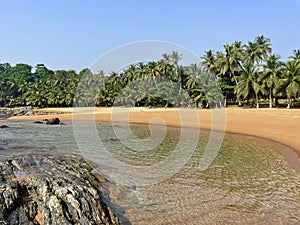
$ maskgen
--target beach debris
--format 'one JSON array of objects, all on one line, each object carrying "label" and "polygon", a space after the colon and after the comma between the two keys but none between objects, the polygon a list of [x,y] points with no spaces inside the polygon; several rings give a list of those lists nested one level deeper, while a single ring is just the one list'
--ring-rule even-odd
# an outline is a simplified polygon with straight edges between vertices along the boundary
[{"label": "beach debris", "polygon": [[83,158],[73,155],[26,154],[0,160],[0,191],[1,195],[0,202],[0,224],[101,224],[106,224],[117,225],[121,224],[119,220],[103,200],[103,190],[102,186],[106,180],[100,175],[92,172],[92,168]]},{"label": "beach debris", "polygon": [[56,118],[45,119],[47,125],[56,125],[60,124],[60,119],[56,117]]},{"label": "beach debris", "polygon": [[6,125],[1,125],[0,127],[1,129],[8,128],[10,127]]}]

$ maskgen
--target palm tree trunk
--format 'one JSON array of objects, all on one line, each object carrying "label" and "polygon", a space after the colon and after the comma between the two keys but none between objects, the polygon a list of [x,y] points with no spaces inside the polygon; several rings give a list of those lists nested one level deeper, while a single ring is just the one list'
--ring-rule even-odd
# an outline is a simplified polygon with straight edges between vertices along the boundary
[{"label": "palm tree trunk", "polygon": [[278,99],[276,96],[274,99],[274,106],[277,106],[279,104]]},{"label": "palm tree trunk", "polygon": [[[238,83],[238,82],[235,76],[234,75],[233,73],[232,75],[236,84],[237,87]],[[238,99],[238,105],[241,106],[242,106],[240,99]]]},{"label": "palm tree trunk", "polygon": [[255,94],[256,96],[256,108],[259,108],[259,101],[257,93]]},{"label": "palm tree trunk", "polygon": [[163,107],[167,108],[169,104],[169,101],[167,99],[165,106]]},{"label": "palm tree trunk", "polygon": [[272,103],[273,100],[272,95],[272,91],[270,87],[269,94],[269,102],[270,100],[269,104],[269,108],[272,108],[273,106],[273,101]]}]

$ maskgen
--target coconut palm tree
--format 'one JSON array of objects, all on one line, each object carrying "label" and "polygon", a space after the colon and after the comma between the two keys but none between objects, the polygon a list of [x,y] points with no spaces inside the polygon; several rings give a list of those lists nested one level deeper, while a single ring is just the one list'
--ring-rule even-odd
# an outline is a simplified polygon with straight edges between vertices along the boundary
[{"label": "coconut palm tree", "polygon": [[246,45],[244,44],[240,41],[235,41],[233,44],[233,45],[235,49],[236,54],[238,55],[239,59],[242,59],[244,54]]},{"label": "coconut palm tree", "polygon": [[300,49],[296,49],[298,50],[293,50],[293,56],[288,57],[293,60],[300,60]]},{"label": "coconut palm tree", "polygon": [[216,74],[217,76],[218,70],[216,63],[216,57],[214,53],[213,54],[213,50],[207,50],[209,51],[205,51],[203,56],[200,57],[202,65],[203,65],[203,67],[212,73]]},{"label": "coconut palm tree", "polygon": [[284,65],[283,62],[280,61],[280,56],[273,54],[266,59],[266,63],[267,64],[263,65],[264,69],[260,76],[258,80],[259,81],[263,82],[263,85],[268,89],[269,101],[269,108],[272,108],[273,104],[273,96],[275,93],[275,87],[281,77],[283,65]]},{"label": "coconut palm tree", "polygon": [[260,61],[261,58],[257,43],[249,41],[248,44],[247,46],[246,44],[245,56],[246,54],[245,61],[249,64],[254,64],[256,62]]},{"label": "coconut palm tree", "polygon": [[288,61],[283,71],[283,78],[279,80],[277,87],[277,89],[285,89],[287,94],[288,102],[287,108],[289,108],[293,107],[293,99],[299,94],[300,86],[300,61],[298,60],[294,60],[292,61]]},{"label": "coconut palm tree", "polygon": [[254,42],[249,41],[245,51],[246,55],[246,60],[247,62],[252,64],[256,63],[258,64],[262,64],[263,60],[268,57],[272,50],[271,47],[271,43],[269,38],[265,38],[262,34],[261,36],[257,36],[254,41]]},{"label": "coconut palm tree", "polygon": [[175,68],[174,67],[173,77],[178,83],[179,84],[178,93],[180,95],[182,94],[183,88],[184,79],[183,77],[184,73],[182,73],[182,67],[178,64],[179,62],[182,58],[182,54],[177,51],[172,51],[170,55],[169,56],[171,63]]},{"label": "coconut palm tree", "polygon": [[225,46],[224,44],[225,53],[224,57],[220,58],[218,58],[218,66],[220,70],[221,75],[224,75],[228,73],[230,76],[230,77],[235,79],[235,74],[240,68],[240,63],[239,61],[241,60],[240,55],[241,54],[237,53],[235,47],[232,45],[230,45],[226,44]]},{"label": "coconut palm tree", "polygon": [[257,77],[258,79],[259,72],[256,65],[254,65],[250,63],[245,63],[242,70],[241,74],[238,79],[238,83],[236,87],[235,93],[236,93],[238,98],[242,96],[246,100],[249,96],[253,96],[252,97],[256,103],[256,108],[259,108],[259,93],[265,93],[265,91],[260,83],[259,83]]},{"label": "coconut palm tree", "polygon": [[165,53],[162,55],[162,62],[166,63],[167,64],[171,64],[171,58],[169,54]]},{"label": "coconut palm tree", "polygon": [[171,63],[175,65],[175,67],[177,67],[179,62],[182,58],[182,54],[181,54],[177,51],[172,51],[170,55],[169,54],[169,58],[171,62]]},{"label": "coconut palm tree", "polygon": [[[221,75],[224,76],[228,76],[232,79],[233,79],[237,86],[238,83],[237,78],[238,74],[239,75],[242,68],[241,62],[242,58],[242,53],[240,49],[236,48],[239,45],[236,41],[236,44],[232,45],[227,45],[229,44],[224,45],[225,53],[225,54],[219,52],[217,55],[216,63]],[[239,99],[238,102],[239,106],[241,106],[241,103]]]},{"label": "coconut palm tree", "polygon": [[267,38],[262,35],[261,36],[257,36],[255,39],[255,43],[256,43],[259,54],[259,57],[261,61],[261,64],[263,59],[268,57],[269,53],[270,55],[272,51],[271,45],[272,47],[272,45],[269,38]]}]

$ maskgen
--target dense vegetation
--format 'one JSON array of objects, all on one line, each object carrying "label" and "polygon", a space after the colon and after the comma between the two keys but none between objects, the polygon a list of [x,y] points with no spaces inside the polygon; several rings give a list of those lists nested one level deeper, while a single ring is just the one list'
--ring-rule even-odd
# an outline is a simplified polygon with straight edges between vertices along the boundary
[{"label": "dense vegetation", "polygon": [[106,106],[119,105],[152,106],[191,106],[202,107],[224,105],[229,102],[233,104],[249,104],[259,107],[260,102],[269,101],[269,107],[277,106],[279,99],[287,99],[286,104],[288,108],[294,107],[300,93],[300,50],[295,50],[287,62],[280,61],[280,57],[272,52],[270,39],[258,35],[253,42],[249,41],[246,45],[238,40],[232,44],[226,44],[222,52],[206,51],[200,60],[198,65],[183,66],[179,63],[182,57],[181,53],[175,52],[168,54],[163,54],[161,60],[131,65],[119,73],[112,71],[108,76],[104,76],[103,70],[94,75],[89,69],[84,69],[78,73],[73,70],[62,70],[52,71],[42,64],[38,64],[35,68],[26,64],[17,64],[13,67],[8,63],[0,63],[0,105],[8,107],[19,106],[50,107],[68,107],[73,105],[73,100],[79,106]]}]

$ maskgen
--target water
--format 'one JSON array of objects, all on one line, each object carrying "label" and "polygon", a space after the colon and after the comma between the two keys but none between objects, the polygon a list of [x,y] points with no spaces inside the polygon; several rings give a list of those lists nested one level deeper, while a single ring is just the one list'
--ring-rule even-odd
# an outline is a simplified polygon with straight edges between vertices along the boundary
[{"label": "water", "polygon": [[[107,185],[110,195],[111,205],[124,224],[300,224],[300,178],[294,171],[290,169],[276,148],[286,148],[278,144],[252,137],[232,134],[226,134],[222,147],[212,165],[205,171],[199,171],[199,164],[209,137],[209,132],[201,131],[200,140],[188,163],[175,174],[163,181],[146,186],[135,186],[127,187],[114,182]],[[76,145],[71,122],[63,126],[49,126],[37,124],[30,122],[14,122],[0,121],[3,124],[9,125],[10,129],[0,129],[0,157],[6,157],[12,155],[34,152],[53,152],[82,154]],[[180,130],[176,128],[168,128],[161,144],[159,135],[150,136],[157,140],[158,147],[154,149],[145,151],[128,147],[128,142],[139,147],[139,142],[131,139],[134,137],[124,135],[120,138],[115,136],[114,129],[121,131],[126,128],[121,124],[114,127],[104,123],[97,123],[98,134],[107,150],[112,152],[117,159],[129,165],[148,166],[168,158],[177,144],[180,137]],[[141,142],[151,135],[148,126],[132,125],[131,129]],[[98,149],[90,143],[91,152]]]}]

